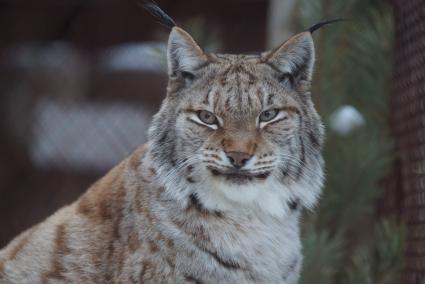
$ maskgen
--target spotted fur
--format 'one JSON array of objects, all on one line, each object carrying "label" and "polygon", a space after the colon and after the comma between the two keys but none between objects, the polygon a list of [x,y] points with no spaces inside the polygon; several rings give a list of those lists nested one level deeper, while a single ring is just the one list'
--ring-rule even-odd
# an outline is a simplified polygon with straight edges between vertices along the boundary
[{"label": "spotted fur", "polygon": [[[297,283],[302,262],[301,245],[299,237],[299,218],[302,208],[313,208],[319,196],[323,179],[321,149],[323,138],[323,127],[311,101],[310,88],[314,58],[313,41],[309,32],[298,34],[275,49],[258,55],[211,54],[204,52],[184,30],[176,26],[171,31],[168,48],[169,79],[166,97],[149,130],[149,141],[92,186],[74,203],[61,209],[42,223],[21,234],[0,252],[0,283],[283,283],[290,284]],[[207,110],[216,120],[214,125],[207,125],[199,119],[199,111]],[[279,114],[269,122],[260,121],[259,117],[266,109]]]}]

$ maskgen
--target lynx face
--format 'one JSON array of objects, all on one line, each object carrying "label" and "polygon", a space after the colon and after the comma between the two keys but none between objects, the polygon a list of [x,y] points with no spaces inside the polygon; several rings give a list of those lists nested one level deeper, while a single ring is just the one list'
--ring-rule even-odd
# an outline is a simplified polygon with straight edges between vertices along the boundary
[{"label": "lynx face", "polygon": [[150,129],[154,157],[159,166],[165,186],[171,193],[183,199],[188,194],[195,194],[205,206],[214,209],[225,209],[231,204],[255,205],[268,211],[285,212],[288,202],[294,201],[311,207],[316,201],[322,182],[322,163],[320,152],[323,136],[322,125],[311,101],[309,90],[314,58],[314,50],[311,35],[307,32],[297,35],[274,50],[258,55],[236,55],[208,54],[202,51],[187,33],[176,27],[170,34],[168,56],[170,77],[167,96]]}]

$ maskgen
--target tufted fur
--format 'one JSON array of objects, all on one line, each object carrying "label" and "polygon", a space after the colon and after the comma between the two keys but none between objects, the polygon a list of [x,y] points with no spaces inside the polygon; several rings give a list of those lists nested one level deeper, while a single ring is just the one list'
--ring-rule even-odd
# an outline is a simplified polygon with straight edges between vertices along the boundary
[{"label": "tufted fur", "polygon": [[[309,97],[314,58],[313,40],[309,32],[298,34],[273,50],[259,55],[206,54],[185,31],[175,26],[170,33],[168,49],[169,79],[166,97],[149,130],[149,141],[92,186],[79,200],[63,208],[42,223],[21,234],[0,252],[0,283],[297,283],[302,261],[301,246],[299,236],[299,218],[302,208],[311,208],[317,203],[323,179],[321,151],[324,129]],[[250,157],[240,170],[234,170],[227,153],[243,153]],[[217,117],[217,125],[205,125],[198,117],[199,110],[208,110]],[[270,122],[259,122],[259,114],[268,109],[279,109],[279,115]]]}]

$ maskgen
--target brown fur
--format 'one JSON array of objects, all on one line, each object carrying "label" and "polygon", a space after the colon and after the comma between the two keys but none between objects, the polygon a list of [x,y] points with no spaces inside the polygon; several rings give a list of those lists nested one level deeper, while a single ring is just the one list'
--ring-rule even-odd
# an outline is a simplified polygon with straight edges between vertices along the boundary
[{"label": "brown fur", "polygon": [[66,231],[65,233],[66,225],[64,224],[59,224],[56,229],[55,248],[53,254],[52,262],[50,271],[49,271],[42,276],[42,283],[48,283],[48,279],[55,279],[64,280],[63,274],[65,269],[60,260],[70,252],[67,247],[66,240]]}]

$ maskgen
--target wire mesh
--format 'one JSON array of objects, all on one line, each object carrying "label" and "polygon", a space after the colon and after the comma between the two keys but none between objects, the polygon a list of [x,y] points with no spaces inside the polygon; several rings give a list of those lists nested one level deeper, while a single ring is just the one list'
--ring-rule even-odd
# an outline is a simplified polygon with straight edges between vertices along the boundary
[{"label": "wire mesh", "polygon": [[423,284],[425,280],[425,43],[425,2],[420,0],[405,1],[393,0],[394,8],[396,27],[393,91],[391,99],[390,123],[394,138],[397,157],[395,161],[392,174],[384,182],[385,193],[377,206],[381,214],[392,214],[397,216],[406,223],[407,231],[405,249],[404,266],[401,283],[406,284]]}]

